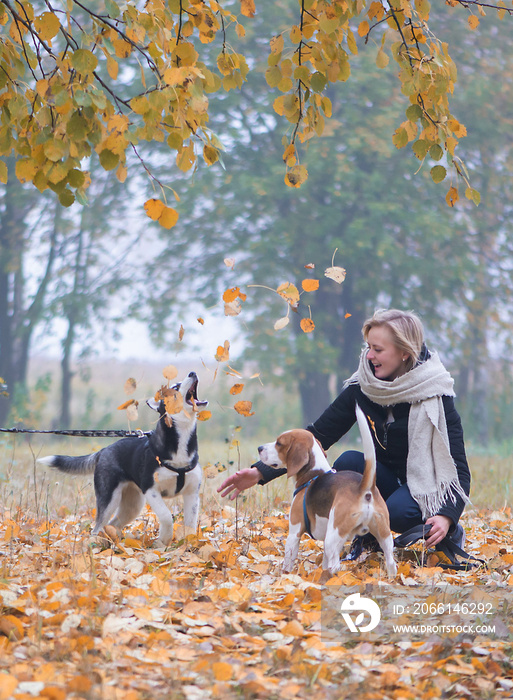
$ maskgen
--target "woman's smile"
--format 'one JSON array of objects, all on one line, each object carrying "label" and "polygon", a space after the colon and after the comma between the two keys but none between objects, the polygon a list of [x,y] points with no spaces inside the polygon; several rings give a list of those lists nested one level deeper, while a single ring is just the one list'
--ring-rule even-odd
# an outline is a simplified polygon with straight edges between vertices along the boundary
[{"label": "woman's smile", "polygon": [[367,338],[369,349],[368,348],[367,358],[373,367],[375,376],[379,379],[391,381],[406,372],[405,362],[408,358],[408,355],[397,347],[394,342],[392,333],[387,326],[376,326],[370,329]]}]

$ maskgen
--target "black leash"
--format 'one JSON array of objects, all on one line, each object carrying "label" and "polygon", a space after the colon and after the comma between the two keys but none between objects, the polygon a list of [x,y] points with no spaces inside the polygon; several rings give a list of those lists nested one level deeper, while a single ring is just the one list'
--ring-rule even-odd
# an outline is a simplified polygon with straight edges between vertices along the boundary
[{"label": "black leash", "polygon": [[8,433],[21,434],[25,433],[32,434],[49,434],[69,436],[92,437],[143,437],[149,435],[150,433],[139,430],[135,431],[119,430],[43,430],[14,428],[8,429],[4,428],[0,428],[0,432]]},{"label": "black leash", "polygon": [[[436,565],[443,569],[460,570],[464,570],[486,564],[485,560],[476,557],[466,552],[460,547],[451,541],[449,537],[446,537],[434,547],[435,551],[440,551],[450,560],[450,564],[441,562]],[[400,548],[404,548],[416,542],[421,539],[426,539],[432,525],[422,524],[414,527],[394,539],[394,546]],[[459,556],[463,561],[458,561]]]}]

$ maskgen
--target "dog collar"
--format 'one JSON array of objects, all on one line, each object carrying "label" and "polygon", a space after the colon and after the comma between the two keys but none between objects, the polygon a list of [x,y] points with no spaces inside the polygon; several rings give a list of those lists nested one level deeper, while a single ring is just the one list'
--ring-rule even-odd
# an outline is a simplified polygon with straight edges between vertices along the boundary
[{"label": "dog collar", "polygon": [[296,489],[293,494],[293,498],[294,497],[303,490],[305,490],[303,501],[303,513],[305,529],[308,535],[313,539],[315,539],[311,532],[310,521],[307,512],[306,504],[307,494],[308,487],[321,475],[317,475],[310,480]]}]

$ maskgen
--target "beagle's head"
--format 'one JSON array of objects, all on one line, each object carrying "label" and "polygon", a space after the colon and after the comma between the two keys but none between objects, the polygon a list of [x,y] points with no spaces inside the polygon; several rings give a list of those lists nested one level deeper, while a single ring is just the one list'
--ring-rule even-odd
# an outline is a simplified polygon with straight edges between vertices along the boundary
[{"label": "beagle's head", "polygon": [[287,476],[291,476],[296,474],[304,467],[311,467],[315,466],[315,457],[314,452],[321,447],[310,432],[302,429],[294,429],[283,433],[277,438],[275,442],[264,444],[258,448],[260,460],[269,466],[276,468],[287,467]]}]

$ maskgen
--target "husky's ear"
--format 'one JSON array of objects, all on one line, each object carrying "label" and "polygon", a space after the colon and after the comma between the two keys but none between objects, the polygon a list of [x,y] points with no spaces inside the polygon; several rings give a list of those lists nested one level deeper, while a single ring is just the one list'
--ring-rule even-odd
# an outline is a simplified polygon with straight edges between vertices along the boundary
[{"label": "husky's ear", "polygon": [[160,412],[160,407],[161,401],[157,401],[153,398],[149,398],[146,402],[149,407],[154,410],[158,412]]}]

